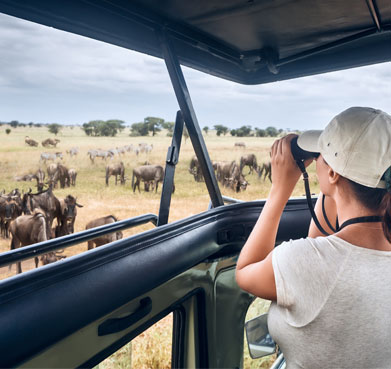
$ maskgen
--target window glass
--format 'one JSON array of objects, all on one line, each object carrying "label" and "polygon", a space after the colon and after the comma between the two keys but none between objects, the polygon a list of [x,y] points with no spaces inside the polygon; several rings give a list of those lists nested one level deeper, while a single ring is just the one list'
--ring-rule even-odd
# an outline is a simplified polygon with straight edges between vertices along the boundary
[{"label": "window glass", "polygon": [[129,368],[146,369],[171,369],[171,363],[172,341],[173,314],[171,313],[138,336],[102,362],[95,368],[100,369]]}]

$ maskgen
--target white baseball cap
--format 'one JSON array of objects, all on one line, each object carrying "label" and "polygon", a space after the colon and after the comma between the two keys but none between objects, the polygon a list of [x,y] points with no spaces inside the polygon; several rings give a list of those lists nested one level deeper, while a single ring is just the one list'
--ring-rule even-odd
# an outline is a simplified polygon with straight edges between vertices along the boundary
[{"label": "white baseball cap", "polygon": [[333,118],[323,131],[319,130],[307,131],[300,135],[297,142],[299,147],[306,151],[319,152],[330,167],[342,176],[367,187],[378,188],[385,188],[385,182],[382,178],[383,174],[391,165],[391,116],[380,110],[363,107],[351,107]]}]

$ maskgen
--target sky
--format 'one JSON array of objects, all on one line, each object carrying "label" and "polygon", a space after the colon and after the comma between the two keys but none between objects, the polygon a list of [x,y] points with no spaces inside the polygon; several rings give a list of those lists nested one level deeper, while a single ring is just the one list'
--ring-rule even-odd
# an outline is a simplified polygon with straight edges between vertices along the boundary
[{"label": "sky", "polygon": [[[174,121],[178,106],[164,62],[160,59],[5,15],[0,13],[0,121],[17,120],[21,122],[79,124],[97,119],[120,119],[129,124],[142,121],[147,116],[161,117],[167,121]],[[262,128],[269,126],[290,130],[322,129],[338,113],[351,106],[369,106],[381,109],[391,114],[391,62],[376,65],[263,85],[247,86],[224,80],[184,67],[183,71],[199,123],[201,127],[222,124],[232,128],[237,128],[243,125]]]}]

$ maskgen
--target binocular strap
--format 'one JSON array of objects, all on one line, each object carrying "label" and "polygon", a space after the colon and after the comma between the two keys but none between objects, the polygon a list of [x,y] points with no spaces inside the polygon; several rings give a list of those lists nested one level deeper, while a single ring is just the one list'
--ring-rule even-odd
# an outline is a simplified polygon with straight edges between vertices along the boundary
[{"label": "binocular strap", "polygon": [[[337,216],[336,223],[336,229],[332,226],[326,214],[324,203],[325,201],[325,196],[326,195],[322,194],[322,211],[324,219],[328,226],[334,233],[339,231],[345,227],[352,224],[360,223],[364,223],[381,222],[384,218],[381,216],[366,216],[353,218],[346,221],[339,227]],[[304,164],[302,161],[296,161],[303,174],[303,179],[305,187],[306,197],[309,210],[311,214],[313,220],[318,229],[326,236],[330,235],[321,225],[316,215],[312,201],[311,196],[308,173],[306,172]]]}]

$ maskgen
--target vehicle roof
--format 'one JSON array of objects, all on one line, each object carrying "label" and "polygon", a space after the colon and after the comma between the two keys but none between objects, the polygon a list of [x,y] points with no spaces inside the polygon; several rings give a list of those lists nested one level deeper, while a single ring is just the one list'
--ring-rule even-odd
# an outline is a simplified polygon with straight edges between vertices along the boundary
[{"label": "vehicle roof", "polygon": [[387,0],[203,0],[194,1],[174,0],[36,0],[28,2],[24,0],[0,0],[0,12],[99,40],[162,58],[160,31],[166,33],[181,63],[192,68],[223,78],[246,84],[258,84],[382,62],[391,61],[391,1]]}]

